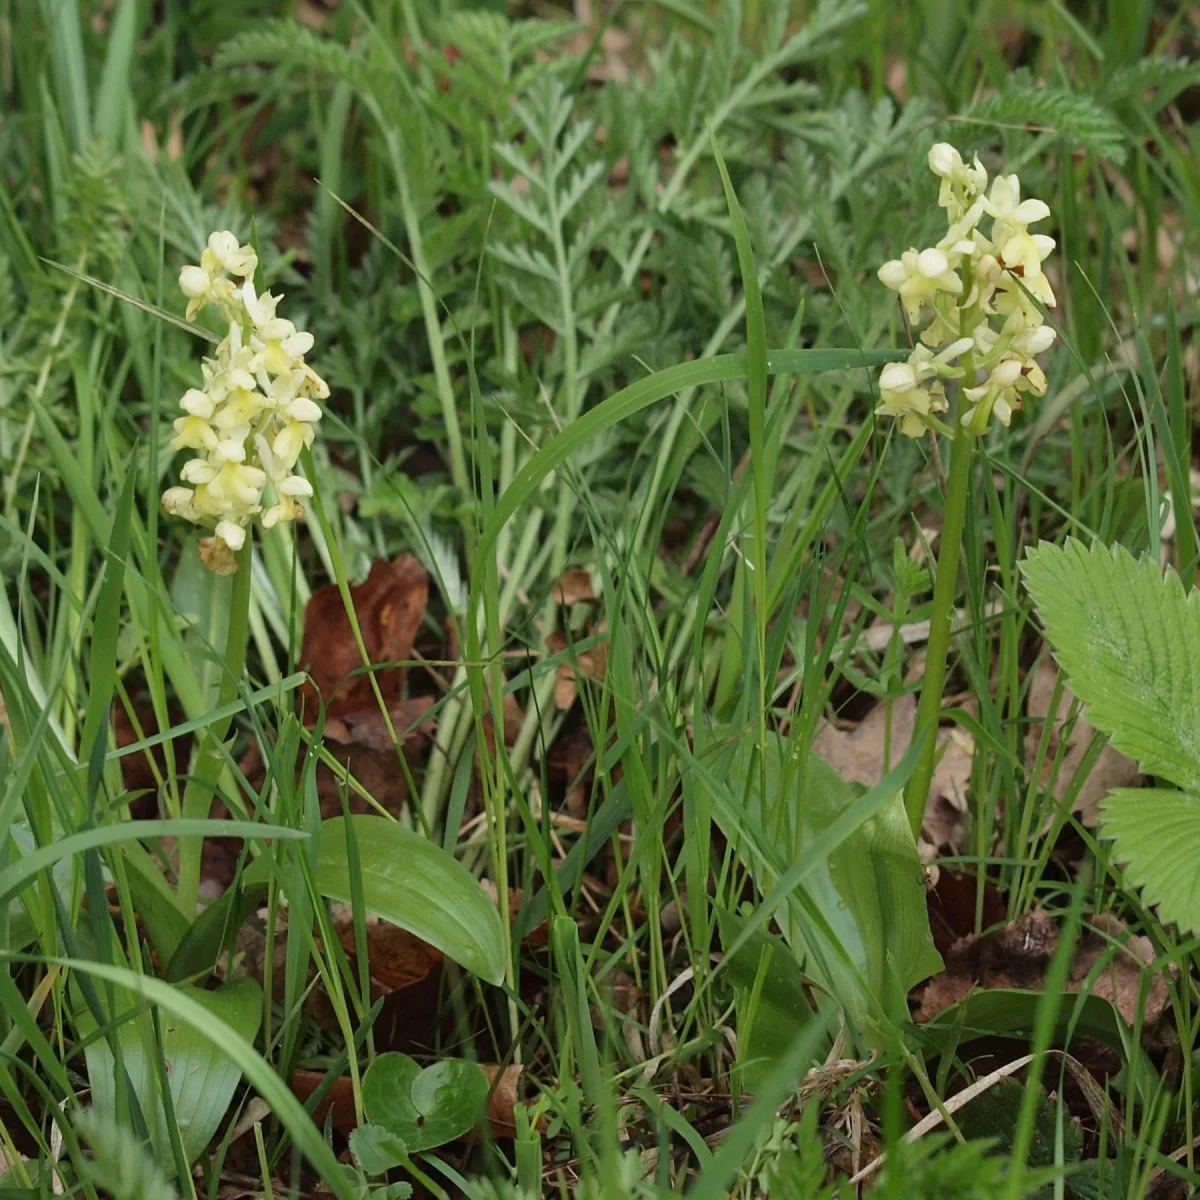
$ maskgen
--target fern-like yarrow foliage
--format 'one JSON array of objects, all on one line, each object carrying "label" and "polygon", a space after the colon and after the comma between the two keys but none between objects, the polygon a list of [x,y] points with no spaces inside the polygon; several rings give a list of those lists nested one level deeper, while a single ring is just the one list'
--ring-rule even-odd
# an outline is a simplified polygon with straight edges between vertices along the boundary
[{"label": "fern-like yarrow foliage", "polygon": [[119,1200],[177,1200],[178,1193],[171,1184],[149,1148],[135,1137],[128,1127],[90,1107],[76,1112],[73,1123],[91,1149],[92,1156],[85,1167],[89,1182]]},{"label": "fern-like yarrow foliage", "polygon": [[1177,786],[1113,790],[1101,805],[1103,832],[1114,841],[1116,860],[1126,864],[1126,883],[1142,888],[1143,900],[1157,907],[1162,918],[1192,932],[1200,931],[1200,684],[1200,592],[1186,590],[1175,571],[1163,571],[1150,559],[1137,560],[1124,548],[1090,547],[1071,539],[1062,548],[1043,543],[1029,553],[1022,570],[1056,656],[1093,725],[1108,734],[1114,747],[1139,762],[1142,771]]}]

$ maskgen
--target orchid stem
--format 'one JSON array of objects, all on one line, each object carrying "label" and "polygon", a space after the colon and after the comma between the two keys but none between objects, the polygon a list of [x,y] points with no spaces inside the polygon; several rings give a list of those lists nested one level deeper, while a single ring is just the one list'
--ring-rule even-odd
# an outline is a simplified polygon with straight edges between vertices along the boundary
[{"label": "orchid stem", "polygon": [[940,540],[925,672],[916,720],[915,738],[926,734],[921,754],[905,793],[905,808],[915,837],[919,836],[937,757],[937,728],[941,710],[962,543],[975,438],[972,432],[958,426],[951,442],[950,462],[943,527]]},{"label": "orchid stem", "polygon": [[[219,710],[236,700],[243,672],[249,635],[249,615],[252,579],[252,533],[248,530],[244,545],[236,554],[237,570],[234,574],[222,677],[216,706]],[[204,819],[209,815],[217,784],[225,765],[224,744],[233,717],[229,715],[214,721],[203,734],[183,796],[182,813],[184,819]],[[203,845],[203,837],[184,837],[179,842],[180,864],[178,894],[184,912],[194,913],[198,899]]]}]

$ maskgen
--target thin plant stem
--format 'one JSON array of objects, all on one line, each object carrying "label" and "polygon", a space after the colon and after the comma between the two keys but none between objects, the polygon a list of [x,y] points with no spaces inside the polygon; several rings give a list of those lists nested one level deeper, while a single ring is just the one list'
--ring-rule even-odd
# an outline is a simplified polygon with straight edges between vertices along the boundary
[{"label": "thin plant stem", "polygon": [[905,806],[914,835],[919,835],[935,766],[937,750],[936,730],[941,710],[968,495],[975,440],[973,432],[959,427],[952,438],[944,520],[939,549],[925,672],[913,736],[927,735],[921,755],[905,793]]},{"label": "thin plant stem", "polygon": [[472,492],[458,416],[457,403],[448,366],[438,317],[436,296],[430,282],[430,271],[424,253],[419,217],[412,197],[406,163],[396,137],[389,133],[387,139],[398,184],[400,203],[418,290],[445,431],[451,478],[463,498],[469,497]]},{"label": "thin plant stem", "polygon": [[[224,666],[217,702],[218,709],[235,701],[243,672],[250,629],[249,615],[252,584],[251,552],[253,538],[248,530],[246,540],[236,556],[238,569],[234,576],[224,658]],[[185,789],[182,805],[183,816],[188,819],[203,819],[209,814],[217,782],[224,767],[223,744],[232,720],[232,714],[213,722],[208,728],[199,748],[191,775]],[[203,838],[189,837],[180,840],[180,868],[178,894],[184,912],[194,913],[198,897]]]}]

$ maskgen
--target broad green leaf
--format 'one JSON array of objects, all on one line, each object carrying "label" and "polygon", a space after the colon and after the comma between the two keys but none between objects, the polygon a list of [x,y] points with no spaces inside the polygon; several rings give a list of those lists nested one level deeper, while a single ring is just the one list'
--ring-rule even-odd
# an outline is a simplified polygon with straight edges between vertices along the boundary
[{"label": "broad green leaf", "polygon": [[403,1164],[408,1154],[408,1148],[401,1138],[382,1126],[374,1124],[366,1124],[353,1129],[349,1139],[351,1151],[358,1166],[368,1175],[381,1175]]},{"label": "broad green leaf", "polygon": [[[163,1048],[174,1111],[187,1161],[192,1162],[205,1150],[226,1113],[242,1074],[242,1067],[193,1026],[168,1012],[162,1016]],[[158,1067],[152,1026],[146,1013],[122,1020],[141,1006],[139,999],[123,989],[113,988],[117,1001],[117,1033],[125,1068],[142,1109],[159,1162],[170,1168],[171,1154],[164,1113],[158,1093]],[[262,1010],[262,990],[253,979],[243,978],[214,991],[191,988],[179,989],[213,1018],[248,1042],[258,1031]],[[98,1037],[87,1046],[85,1053],[94,1107],[102,1117],[117,1120],[115,1061],[107,1040]],[[87,1037],[97,1030],[92,1014],[83,1008],[74,1021],[81,1036]]]},{"label": "broad green leaf", "polygon": [[1168,789],[1114,789],[1101,804],[1103,832],[1114,840],[1118,858],[1125,863],[1125,882],[1141,889],[1145,903],[1156,906],[1163,921],[1174,923],[1188,931],[1200,934],[1200,796]]},{"label": "broad green leaf", "polygon": [[1183,789],[1200,795],[1200,592],[1185,593],[1180,577],[1170,569],[1164,574],[1151,559],[1135,560],[1127,550],[1094,545],[1090,550],[1072,538],[1061,548],[1045,543],[1030,551],[1022,566],[1028,590],[1035,601],[1058,660],[1094,726],[1108,734],[1115,748],[1140,763],[1144,773],[1164,776]]},{"label": "broad green leaf", "polygon": [[[156,978],[137,974],[123,967],[84,959],[46,958],[43,962],[59,965],[69,971],[86,974],[104,980],[158,1008],[163,1015],[170,1015],[235,1061],[250,1083],[267,1103],[295,1146],[308,1160],[337,1200],[355,1200],[355,1191],[346,1179],[336,1156],[293,1091],[256,1049],[251,1041],[211,1011],[205,1003],[196,998],[194,989],[176,987]],[[0,951],[0,961],[13,961],[10,953]]]},{"label": "broad green leaf", "polygon": [[232,576],[217,576],[204,566],[198,552],[198,538],[190,536],[184,542],[170,586],[170,594],[173,607],[185,624],[178,637],[210,709],[217,705],[223,667],[220,651],[225,645],[232,592]]},{"label": "broad green leaf", "polygon": [[[821,922],[796,920],[794,909],[779,911],[792,946],[801,955],[802,967],[845,1006],[856,1029],[865,1029],[865,1018],[879,1007],[892,980],[905,990],[942,968],[929,928],[920,860],[904,808],[900,789],[814,863],[802,879],[810,911],[820,913]],[[810,753],[802,773],[791,769],[785,795],[783,771],[790,745],[776,734],[769,734],[765,754],[766,800],[762,794],[762,768],[747,745],[732,759],[730,776],[749,799],[744,817],[762,843],[775,846],[785,863],[804,861],[809,850],[839,826],[860,799],[826,762]],[[746,856],[761,891],[770,892],[776,879],[767,877],[758,855]]]},{"label": "broad green leaf", "polygon": [[[738,1056],[744,1085],[752,1094],[759,1091],[775,1066],[780,1047],[789,1045],[820,1018],[808,1001],[805,978],[794,953],[781,939],[757,929],[743,940],[735,952],[726,955],[721,968],[734,986],[738,1015]],[[717,915],[723,945],[728,947],[743,935],[744,922],[732,913],[718,909]]]},{"label": "broad green leaf", "polygon": [[469,871],[438,845],[388,819],[368,814],[327,820],[322,825],[317,872],[317,886],[323,897],[353,903],[345,823],[347,819],[353,822],[358,851],[363,899],[368,912],[409,931],[486,981],[497,985],[504,978],[503,929],[499,912]]},{"label": "broad green leaf", "polygon": [[[1027,1041],[1034,1032],[1039,1005],[1046,1003],[1046,992],[1023,989],[978,988],[920,1029],[920,1037],[927,1050],[940,1051],[981,1038],[1009,1037]],[[1093,994],[1073,993],[1062,998],[1054,1031],[1055,1043],[1069,1049],[1069,1039],[1084,1038],[1101,1043],[1123,1054],[1126,1050],[1127,1030],[1118,1012],[1107,999]]]},{"label": "broad green leaf", "polygon": [[178,982],[212,970],[221,954],[228,948],[251,913],[259,907],[265,898],[266,888],[262,885],[231,887],[200,914],[179,941],[164,975],[168,982]]},{"label": "broad green leaf", "polygon": [[139,842],[124,843],[121,849],[126,875],[135,909],[162,961],[171,961],[181,941],[187,936],[190,926],[189,919],[178,903],[178,897],[166,880],[160,867]]},{"label": "broad green leaf", "polygon": [[470,1131],[484,1112],[489,1088],[487,1077],[478,1064],[465,1060],[445,1059],[423,1070],[412,1058],[398,1053],[386,1053],[379,1056],[369,1069],[363,1081],[363,1105],[368,1120],[400,1138],[411,1154],[444,1144]]}]

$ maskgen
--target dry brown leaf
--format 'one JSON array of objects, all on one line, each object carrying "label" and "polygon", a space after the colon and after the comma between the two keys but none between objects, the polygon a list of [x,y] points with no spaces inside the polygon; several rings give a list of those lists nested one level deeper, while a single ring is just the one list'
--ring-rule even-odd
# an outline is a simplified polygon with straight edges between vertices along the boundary
[{"label": "dry brown leaf", "polygon": [[[561,663],[557,670],[554,696],[556,707],[564,712],[573,705],[578,693],[578,677],[604,679],[607,665],[607,642],[601,642],[589,649],[575,652],[574,660]],[[547,637],[547,649],[553,654],[558,654],[566,650],[572,644],[565,634],[555,631]],[[605,632],[605,625],[589,627],[588,637]]]},{"label": "dry brown leaf", "polygon": [[[1026,708],[1030,723],[1026,739],[1027,762],[1034,763],[1045,720],[1053,719],[1051,739],[1043,770],[1044,780],[1048,783],[1059,744],[1062,731],[1073,702],[1073,694],[1064,686],[1057,710],[1051,719],[1050,708],[1058,676],[1057,665],[1047,657],[1039,664],[1029,685]],[[1072,810],[1088,828],[1097,824],[1100,803],[1111,789],[1135,785],[1140,776],[1137,764],[1106,744],[1076,796]],[[1061,801],[1065,797],[1082,764],[1094,731],[1082,713],[1071,730],[1054,785],[1054,796]]]},{"label": "dry brown leaf", "polygon": [[145,155],[152,161],[157,161],[159,153],[156,128],[152,122],[143,118],[140,124],[139,130],[141,147]]},{"label": "dry brown leaf", "polygon": [[[1004,927],[979,936],[969,935],[956,942],[945,955],[946,970],[931,979],[924,990],[916,1021],[927,1022],[967,996],[975,987],[1018,989],[1040,991],[1059,938],[1056,922],[1040,907]],[[1155,955],[1147,938],[1131,935],[1119,919],[1109,914],[1098,914],[1091,923],[1095,928],[1083,936],[1076,947],[1067,984],[1068,991],[1081,992],[1088,975],[1102,955],[1112,954],[1108,965],[1090,984],[1090,992],[1111,1001],[1126,1023],[1132,1026],[1136,1018],[1144,979]],[[1151,1027],[1163,1012],[1169,996],[1163,973],[1155,973],[1150,980],[1143,1015],[1144,1027]],[[1122,946],[1112,955],[1113,940]]]},{"label": "dry brown leaf", "polygon": [[[312,1115],[317,1126],[323,1128],[326,1118],[332,1109],[332,1127],[346,1136],[357,1127],[352,1082],[349,1076],[343,1076],[334,1080],[331,1088],[318,1105]],[[326,1077],[324,1072],[300,1069],[293,1072],[290,1082],[291,1090],[302,1103],[306,1103]]]},{"label": "dry brown leaf", "polygon": [[[385,812],[397,814],[407,797],[407,778],[401,759],[414,760],[432,731],[431,696],[402,698],[408,668],[389,665],[373,672],[388,713],[382,712],[338,588],[330,584],[314,592],[307,605],[298,667],[311,675],[300,688],[300,713],[310,729],[318,719],[321,701],[325,702],[324,746]],[[392,561],[376,560],[365,583],[349,588],[364,647],[372,664],[401,663],[412,658],[413,642],[425,612],[429,583],[425,569],[409,554]],[[342,812],[343,777],[324,763],[317,764],[316,779],[323,817],[337,816]],[[260,788],[266,773],[261,747],[253,739],[239,767],[253,785]],[[352,812],[369,812],[373,806],[352,788],[349,803]],[[214,862],[212,870],[218,878],[223,874]]]},{"label": "dry brown leaf", "polygon": [[[127,791],[140,793],[130,806],[131,817],[158,816],[157,781],[168,776],[167,743],[161,743],[140,753],[124,755],[120,760],[123,785]],[[114,701],[112,708],[113,733],[116,745],[122,749],[158,733],[159,729],[153,706],[145,695],[135,695],[131,697],[133,712],[131,716],[121,700]],[[175,764],[180,769],[185,769],[192,739],[192,735],[183,735],[170,740]],[[172,705],[168,712],[168,719],[172,722],[183,720],[180,714]],[[0,703],[0,718],[3,714],[3,707]]]},{"label": "dry brown leaf", "polygon": [[295,13],[296,20],[310,29],[319,30],[323,29],[331,14],[334,5],[318,3],[313,0],[299,0]]},{"label": "dry brown leaf", "polygon": [[237,573],[238,567],[234,553],[224,541],[213,537],[200,537],[198,541],[198,553],[203,566],[221,576],[229,576]]},{"label": "dry brown leaf", "polygon": [[553,589],[555,601],[561,605],[568,606],[576,603],[593,602],[597,599],[592,583],[590,572],[582,569],[573,569],[565,572]]},{"label": "dry brown leaf", "polygon": [[[377,707],[330,717],[324,729],[324,745],[337,762],[349,772],[368,795],[388,813],[398,814],[407,796],[406,776],[398,757],[400,752],[408,762],[416,758],[433,729],[433,722],[427,715],[433,703],[432,697],[424,696],[395,702],[389,708],[390,727]],[[341,775],[323,762],[316,766],[316,782],[322,815],[327,818],[341,815],[343,811],[342,793],[344,785]],[[258,739],[253,739],[238,766],[252,786],[260,790],[266,778],[266,767]],[[349,809],[355,813],[374,811],[373,805],[352,788],[349,793]],[[399,752],[392,736],[392,731],[401,742]]]},{"label": "dry brown leaf", "polygon": [[[508,692],[502,699],[502,710],[505,744],[511,748],[518,738],[524,723],[525,714],[515,696]],[[495,751],[494,723],[492,713],[489,711],[484,714],[483,723],[485,740],[489,750]]]},{"label": "dry brown leaf", "polygon": [[[936,948],[944,957],[959,940],[972,934],[976,928],[976,913],[979,902],[979,882],[976,877],[941,868],[937,874],[937,879],[927,891],[927,905],[931,930]],[[999,890],[990,881],[984,881],[979,926],[984,929],[993,927],[1005,919],[1006,911]]]},{"label": "dry brown leaf", "polygon": [[[927,839],[935,847],[948,846],[955,852],[962,847],[963,817],[967,808],[967,788],[970,778],[974,749],[973,738],[957,727],[939,729],[937,745],[946,747],[933,776],[923,824]],[[888,717],[886,704],[880,702],[855,728],[844,730],[830,724],[821,729],[811,747],[847,781],[873,787],[886,775],[884,751]],[[894,766],[908,749],[913,736],[917,703],[912,693],[905,693],[892,702],[891,721],[890,766]]]},{"label": "dry brown leaf", "polygon": [[589,793],[594,775],[595,749],[590,735],[582,723],[569,723],[551,745],[546,760],[547,771],[552,788],[562,788],[565,796],[565,810],[568,815],[579,820],[586,819]]},{"label": "dry brown leaf", "polygon": [[488,1114],[493,1134],[497,1138],[514,1138],[516,1133],[515,1110],[520,1100],[520,1088],[524,1067],[519,1064],[511,1064],[503,1069],[496,1065],[481,1065],[492,1089],[488,1104]]},{"label": "dry brown leaf", "polygon": [[[377,1049],[410,1049],[427,1044],[438,1024],[437,996],[444,957],[439,950],[399,927],[368,914],[366,926],[372,1001],[385,997],[391,1007],[374,1026]],[[258,921],[244,924],[236,937],[237,973],[264,982],[267,944],[260,913]],[[289,930],[286,912],[277,916],[273,950],[273,999],[283,1003]],[[330,911],[331,925],[357,976],[357,949],[352,910],[347,904],[334,904]],[[323,986],[309,989],[303,1011],[310,1020],[330,1030],[338,1030],[336,1015]],[[316,965],[310,963],[305,985],[312,985],[317,979]],[[312,931],[318,945],[322,944],[320,928]]]},{"label": "dry brown leaf", "polygon": [[[424,981],[433,972],[439,969],[444,961],[443,953],[407,930],[368,914],[365,918],[370,981],[372,986],[372,1000]],[[357,947],[352,908],[348,905],[339,903],[331,906],[330,919],[338,938],[352,963],[356,963]]]},{"label": "dry brown leaf", "polygon": [[[328,717],[361,712],[377,707],[376,698],[338,588],[330,584],[313,593],[306,608],[299,667],[311,675],[300,691],[305,721],[311,726],[316,720],[318,695],[326,702]],[[403,662],[412,658],[413,642],[425,612],[428,595],[428,575],[419,562],[410,555],[402,555],[392,562],[376,560],[365,583],[349,588],[368,658],[372,664]],[[374,671],[381,695],[389,706],[400,697],[407,672],[404,666],[393,666]]]}]

